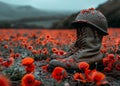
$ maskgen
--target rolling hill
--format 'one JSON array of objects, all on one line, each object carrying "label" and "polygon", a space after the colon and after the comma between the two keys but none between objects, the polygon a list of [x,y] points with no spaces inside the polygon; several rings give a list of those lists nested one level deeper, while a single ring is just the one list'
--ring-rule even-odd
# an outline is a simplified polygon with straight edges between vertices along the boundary
[{"label": "rolling hill", "polygon": [[15,26],[19,27],[19,24],[21,28],[23,24],[23,26],[29,26],[30,28],[30,25],[38,27],[50,27],[52,24],[53,23],[59,20],[64,18],[70,14],[59,12],[53,12],[41,10],[28,5],[24,6],[20,6],[11,4],[7,4],[7,3],[0,2],[0,27],[8,27]]},{"label": "rolling hill", "polygon": [[[109,0],[103,4],[99,5],[96,9],[101,11],[106,17],[108,21],[108,26],[111,27],[120,27],[120,0]],[[63,20],[57,22],[53,24],[54,25],[50,28],[74,28],[71,26],[72,20],[73,22],[75,18],[79,12],[77,13],[75,13],[68,17]]]}]

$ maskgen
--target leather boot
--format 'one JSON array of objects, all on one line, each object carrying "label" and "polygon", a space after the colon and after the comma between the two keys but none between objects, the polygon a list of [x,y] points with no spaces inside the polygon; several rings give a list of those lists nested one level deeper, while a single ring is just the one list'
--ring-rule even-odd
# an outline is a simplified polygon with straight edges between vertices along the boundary
[{"label": "leather boot", "polygon": [[73,54],[64,59],[59,60],[55,60],[55,59],[50,61],[50,66],[53,67],[59,66],[67,69],[78,69],[77,63],[78,64],[80,62],[84,61],[89,63],[90,65],[101,62],[103,57],[104,56],[100,53],[100,49],[103,36],[97,31],[96,30],[95,28],[87,27],[80,27],[78,28],[77,29],[77,39],[75,44],[75,48],[76,47],[80,50],[78,50]]}]

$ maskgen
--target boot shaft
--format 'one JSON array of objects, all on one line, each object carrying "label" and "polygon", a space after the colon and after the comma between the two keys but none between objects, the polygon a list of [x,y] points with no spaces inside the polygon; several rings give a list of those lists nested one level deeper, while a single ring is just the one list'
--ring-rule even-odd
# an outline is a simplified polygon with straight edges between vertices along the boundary
[{"label": "boot shaft", "polygon": [[84,49],[88,49],[95,48],[100,49],[102,41],[103,36],[101,35],[99,34],[101,33],[97,33],[99,32],[94,29],[89,27],[85,27],[79,28],[81,27],[77,28],[77,38],[76,42],[74,46],[80,49],[80,50]]}]

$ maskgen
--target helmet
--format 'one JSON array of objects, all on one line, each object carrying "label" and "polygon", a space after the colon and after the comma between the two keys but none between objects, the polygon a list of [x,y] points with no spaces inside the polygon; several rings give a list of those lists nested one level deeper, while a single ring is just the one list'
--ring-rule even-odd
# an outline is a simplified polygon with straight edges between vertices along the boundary
[{"label": "helmet", "polygon": [[106,35],[108,35],[107,28],[108,28],[108,24],[106,19],[104,15],[100,12],[94,9],[95,8],[89,8],[91,9],[82,10],[77,16],[75,20],[75,21],[72,22],[72,25],[76,27],[76,26],[80,26],[89,25],[92,27],[95,27],[99,32],[100,30],[101,34]]}]

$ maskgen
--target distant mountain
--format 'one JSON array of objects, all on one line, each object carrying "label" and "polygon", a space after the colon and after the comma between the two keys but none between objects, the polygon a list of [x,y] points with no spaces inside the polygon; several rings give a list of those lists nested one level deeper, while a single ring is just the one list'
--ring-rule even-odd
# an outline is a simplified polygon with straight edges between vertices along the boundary
[{"label": "distant mountain", "polygon": [[[101,11],[106,17],[108,21],[109,27],[120,27],[120,0],[109,0],[103,4],[99,5],[96,9]],[[74,28],[71,26],[72,20],[73,22],[78,13],[75,13],[73,14],[72,15],[68,17],[63,20],[57,22],[53,24],[54,25],[50,28]]]},{"label": "distant mountain", "polygon": [[12,20],[24,18],[29,17],[33,17],[42,16],[45,14],[43,13],[47,13],[46,12],[36,9],[30,6],[20,6],[12,5],[1,2],[0,3],[0,20]]},{"label": "distant mountain", "polygon": [[[35,25],[37,24],[39,26],[40,25],[44,27],[44,26],[49,27],[53,24],[52,23],[64,18],[69,15],[68,13],[60,12],[55,12],[45,11],[35,8],[31,6],[21,6],[9,4],[1,2],[0,3],[0,27],[2,27],[3,25],[3,28],[6,24],[9,25],[9,24],[16,25],[26,25],[24,24],[31,25],[29,24]],[[36,22],[37,20],[37,23]]]},{"label": "distant mountain", "polygon": [[60,13],[52,12],[45,11],[35,8],[31,6],[20,6],[8,4],[1,2],[0,3],[0,20],[7,20],[11,19],[12,20],[24,18],[37,17],[44,17],[60,15]]}]

